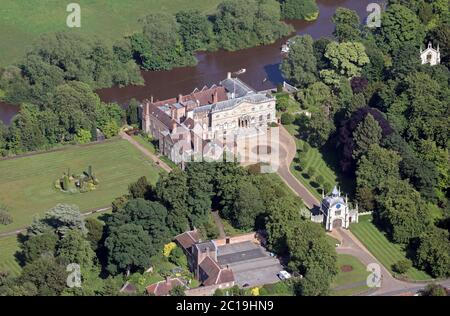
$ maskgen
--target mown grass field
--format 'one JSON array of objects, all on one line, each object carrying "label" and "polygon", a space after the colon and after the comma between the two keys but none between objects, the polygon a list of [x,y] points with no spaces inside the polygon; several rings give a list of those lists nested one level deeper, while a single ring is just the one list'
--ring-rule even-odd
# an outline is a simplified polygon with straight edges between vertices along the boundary
[{"label": "mown grass field", "polygon": [[[59,203],[77,204],[82,212],[83,211],[109,206],[113,199],[125,193],[130,183],[145,175],[154,184],[159,176],[159,169],[137,149],[125,140],[116,139],[104,143],[85,146],[71,146],[59,151],[44,153],[26,157],[0,161],[0,202],[8,207],[13,218],[13,223],[5,226],[0,226],[0,232],[10,231],[24,227],[30,224],[34,215],[42,213]],[[64,193],[54,188],[54,183],[69,167],[72,173],[78,174],[86,170],[90,164],[100,183],[93,192],[74,194]]]},{"label": "mown grass field", "polygon": [[14,255],[19,249],[19,244],[16,236],[10,236],[6,237],[0,238],[0,271],[5,272],[11,275],[16,276],[20,273],[21,269]]},{"label": "mown grass field", "polygon": [[[344,296],[357,294],[365,291],[369,289],[365,283],[366,279],[370,272],[366,271],[366,267],[355,257],[350,255],[342,254],[338,254],[338,262],[339,272],[337,276],[333,282],[331,286],[331,294],[337,296]],[[344,266],[351,266],[353,270],[346,272],[342,271],[341,268]]]},{"label": "mown grass field", "polygon": [[[375,225],[371,221],[371,215],[367,216],[361,216],[359,219],[359,223],[355,224],[351,224],[350,228],[352,232],[364,245],[392,274],[392,267],[393,264],[406,257],[406,253],[400,246],[389,241],[383,233],[377,229]],[[413,267],[406,273],[406,277],[411,280],[429,280],[432,278],[428,274]]]},{"label": "mown grass field", "polygon": [[[50,0],[1,0],[0,13],[0,66],[10,65],[24,55],[31,43],[43,33],[59,31],[66,31],[84,34],[88,36],[97,36],[111,43],[123,36],[131,34],[140,29],[138,19],[150,13],[158,13],[162,12],[175,13],[181,10],[194,8],[206,13],[213,13],[221,0],[127,0],[82,0],[72,1]],[[66,19],[69,14],[66,10],[67,5],[72,2],[80,3],[81,11],[81,28],[67,28]]]},{"label": "mown grass field", "polygon": [[[306,170],[312,166],[315,170],[315,175],[316,177],[320,175],[324,178],[326,183],[328,183],[333,187],[337,184],[337,179],[336,175],[332,169],[327,164],[323,157],[322,153],[318,149],[311,147],[306,154],[304,151],[298,151],[295,158],[290,167],[292,174],[312,193],[318,198],[321,198],[321,194],[322,192],[317,183],[306,174]],[[305,163],[302,167],[301,172],[297,168],[299,167],[299,163],[296,159],[300,157],[298,156],[303,156],[305,160]],[[303,148],[304,141],[296,138],[297,148]]]}]

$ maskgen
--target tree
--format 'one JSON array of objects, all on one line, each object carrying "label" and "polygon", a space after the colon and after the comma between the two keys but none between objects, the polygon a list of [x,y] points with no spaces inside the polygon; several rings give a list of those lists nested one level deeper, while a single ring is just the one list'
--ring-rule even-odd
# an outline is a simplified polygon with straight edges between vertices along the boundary
[{"label": "tree", "polygon": [[140,20],[143,25],[143,32],[135,34],[131,38],[132,48],[139,64],[145,69],[150,70],[168,70],[175,66],[186,66],[195,63],[195,59],[191,52],[186,50],[183,44],[182,38],[179,34],[179,25],[173,15],[159,13],[157,14],[150,14]]},{"label": "tree", "polygon": [[407,181],[396,178],[388,178],[384,182],[379,194],[376,199],[377,203],[377,210],[375,214],[384,229],[393,241],[399,243],[408,244],[411,239],[420,236],[428,227],[432,221],[430,213],[427,204],[421,199],[420,195]]},{"label": "tree", "polygon": [[321,229],[320,225],[311,222],[307,220],[302,220],[297,222],[293,229],[288,231],[287,238],[287,243],[290,254],[290,261],[288,265],[293,271],[302,274],[306,280],[300,286],[302,295],[322,295],[327,293],[334,276],[338,274],[337,261],[337,256],[334,248],[326,241],[326,237]]},{"label": "tree", "polygon": [[28,239],[21,244],[22,252],[25,262],[29,263],[38,259],[42,257],[51,257],[55,256],[57,241],[58,243],[58,238],[55,234],[51,233],[44,233],[44,234],[33,236],[29,236]]},{"label": "tree", "polygon": [[420,291],[420,295],[423,296],[447,296],[447,294],[446,290],[443,286],[436,284],[432,283],[434,284],[428,284],[424,289]]},{"label": "tree", "polygon": [[324,105],[327,101],[331,101],[332,97],[331,89],[328,86],[321,82],[316,82],[311,84],[308,88],[301,91],[296,95],[302,104],[302,108],[306,109],[309,108],[318,108]]},{"label": "tree", "polygon": [[104,225],[104,224],[95,218],[91,217],[90,217],[86,219],[86,227],[88,231],[86,238],[90,243],[92,250],[97,251],[100,245],[100,243],[103,237]]},{"label": "tree", "polygon": [[170,293],[169,291],[170,296],[186,296],[185,291],[185,287],[183,286],[177,285],[179,286],[175,286],[172,290],[171,288]]},{"label": "tree", "polygon": [[357,179],[357,187],[365,187],[369,189],[379,188],[385,179],[394,178],[399,179],[399,162],[402,160],[396,152],[382,148],[378,145],[375,144],[370,147],[366,154],[358,161],[358,165],[356,173]]},{"label": "tree", "polygon": [[281,21],[281,15],[279,3],[274,0],[249,0],[244,2],[237,0],[226,0],[219,4],[215,17],[214,30],[217,36],[217,40],[221,47],[227,50],[236,50],[250,47],[258,45],[269,44],[282,37],[287,35],[292,31],[291,27]]},{"label": "tree", "polygon": [[307,139],[308,143],[315,147],[322,147],[326,142],[331,134],[334,132],[335,128],[334,124],[326,116],[322,110],[317,112],[312,113],[311,118],[307,124]]},{"label": "tree", "polygon": [[434,227],[422,234],[419,238],[418,248],[417,248],[415,260],[419,267],[430,273],[433,277],[440,278],[448,277],[450,274],[450,243],[449,236],[450,238],[449,231]]},{"label": "tree", "polygon": [[183,41],[184,46],[187,51],[193,51],[204,50],[208,49],[211,45],[211,43],[214,39],[213,26],[208,20],[206,16],[197,10],[189,10],[187,11],[181,11],[176,14],[176,19],[179,25],[179,33]]},{"label": "tree", "polygon": [[126,224],[119,227],[112,229],[109,235],[105,241],[105,246],[108,253],[108,271],[113,274],[124,271],[128,273],[134,271],[149,268],[151,254],[149,249],[153,249],[149,235],[144,231],[142,227],[134,224]]},{"label": "tree", "polygon": [[339,42],[354,41],[358,41],[361,37],[360,24],[360,20],[358,15],[355,11],[345,8],[338,7],[332,19],[335,24],[335,29],[333,35],[337,38]]},{"label": "tree", "polygon": [[58,242],[57,251],[58,258],[62,260],[65,264],[76,263],[80,265],[83,269],[89,269],[93,267],[93,261],[95,254],[91,247],[90,243],[83,237],[79,231],[75,230],[69,230],[62,239]]},{"label": "tree", "polygon": [[131,125],[139,125],[140,121],[139,116],[139,103],[135,98],[131,99],[129,103],[126,111],[127,113],[127,123]]},{"label": "tree", "polygon": [[153,201],[148,201],[141,198],[131,200],[121,209],[110,217],[107,222],[109,229],[113,230],[127,224],[137,225],[143,228],[147,235],[151,246],[146,249],[146,253],[151,256],[157,254],[170,237],[171,233],[170,228],[167,224],[168,211],[161,203]]},{"label": "tree", "polygon": [[150,184],[145,176],[141,176],[136,182],[132,183],[128,186],[128,190],[130,194],[133,199],[142,198],[147,198],[151,197],[152,189],[152,188]]},{"label": "tree", "polygon": [[405,274],[408,270],[412,268],[412,264],[411,260],[407,259],[402,259],[398,261],[392,266],[392,267],[394,271],[401,274]]},{"label": "tree", "polygon": [[57,263],[53,257],[42,257],[25,266],[20,277],[20,281],[23,283],[29,282],[35,285],[38,291],[38,295],[43,296],[54,296],[59,295],[65,289],[66,285],[67,273],[65,267]]},{"label": "tree", "polygon": [[186,255],[180,247],[175,247],[171,252],[169,257],[169,261],[176,265],[177,267],[181,267],[183,268],[188,266],[187,259]]},{"label": "tree", "polygon": [[115,136],[119,133],[119,129],[120,129],[116,121],[110,121],[101,127],[101,129],[102,131],[105,136],[106,139],[109,139]]},{"label": "tree", "polygon": [[382,135],[382,131],[378,123],[370,113],[369,113],[362,122],[361,122],[353,133],[353,138],[355,145],[353,152],[353,156],[356,160],[363,155],[365,155],[369,149],[371,145],[376,144],[380,144],[381,139]]},{"label": "tree", "polygon": [[326,50],[325,57],[329,59],[332,66],[337,74],[350,78],[361,75],[362,67],[370,62],[369,58],[366,54],[364,45],[358,42],[345,42],[341,43],[333,42],[328,45]]},{"label": "tree", "polygon": [[316,19],[318,17],[319,11],[318,7],[315,0],[286,0],[282,2],[282,14],[285,19],[295,19],[311,21]]},{"label": "tree", "polygon": [[403,48],[403,45],[410,44],[418,48],[424,37],[424,29],[414,12],[402,5],[396,4],[392,4],[388,8],[382,16],[381,33],[382,47],[385,47],[386,51],[393,52]]},{"label": "tree", "polygon": [[237,194],[237,198],[234,204],[234,217],[237,228],[250,229],[255,229],[255,221],[258,216],[264,211],[264,205],[261,198],[259,190],[249,182],[245,181],[245,182],[240,183]]},{"label": "tree", "polygon": [[284,125],[288,125],[293,124],[293,123],[295,119],[293,115],[289,113],[282,113],[281,118],[281,123]]},{"label": "tree", "polygon": [[291,39],[292,43],[290,46],[290,51],[288,57],[283,62],[281,66],[281,70],[284,77],[285,78],[294,84],[303,87],[316,82],[317,64],[316,58],[314,54],[313,43],[314,42],[311,36],[307,35],[302,36],[297,36]]},{"label": "tree", "polygon": [[49,231],[57,233],[60,236],[64,236],[68,231],[73,230],[78,230],[84,235],[88,234],[86,229],[84,220],[80,212],[78,207],[74,205],[62,204],[58,204],[53,208],[46,212],[42,218],[38,218],[34,220],[32,224],[28,229],[28,234],[33,235],[37,235],[42,234]]},{"label": "tree", "polygon": [[89,143],[92,139],[92,136],[90,131],[89,130],[81,129],[79,130],[78,130],[74,138],[74,141],[79,144],[85,144]]}]

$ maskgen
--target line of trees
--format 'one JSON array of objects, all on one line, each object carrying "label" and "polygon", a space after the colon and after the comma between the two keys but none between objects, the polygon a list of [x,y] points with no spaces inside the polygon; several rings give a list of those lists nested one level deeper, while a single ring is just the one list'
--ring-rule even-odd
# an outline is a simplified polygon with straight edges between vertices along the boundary
[{"label": "line of trees", "polygon": [[415,266],[425,270],[436,278],[450,275],[450,242],[449,238],[450,198],[449,135],[450,127],[449,84],[450,76],[448,58],[443,54],[442,64],[436,66],[420,65],[419,47],[428,41],[441,45],[441,51],[449,51],[449,11],[443,0],[430,3],[423,1],[389,1],[387,9],[383,14],[381,28],[369,29],[361,25],[357,13],[348,9],[338,8],[333,18],[335,24],[334,39],[325,38],[314,41],[307,35],[295,38],[289,55],[281,67],[284,76],[300,88],[297,98],[302,108],[312,111],[311,119],[301,115],[294,118],[294,123],[301,126],[299,136],[318,148],[325,147],[337,153],[339,172],[354,180],[356,185],[354,196],[362,211],[374,211],[374,220],[393,242],[405,245]]},{"label": "line of trees", "polygon": [[232,51],[260,45],[269,44],[280,38],[289,34],[293,31],[292,27],[280,21],[282,17],[279,3],[275,0],[249,0],[245,1],[233,0],[225,0],[217,8],[217,12],[212,16],[208,16],[197,10],[181,11],[174,15],[166,14],[151,14],[139,20],[143,25],[143,30],[122,41],[114,50],[121,52],[121,56],[126,60],[133,57],[142,68],[148,70],[167,70],[175,67],[192,65],[197,62],[194,54],[198,51],[224,49]]}]

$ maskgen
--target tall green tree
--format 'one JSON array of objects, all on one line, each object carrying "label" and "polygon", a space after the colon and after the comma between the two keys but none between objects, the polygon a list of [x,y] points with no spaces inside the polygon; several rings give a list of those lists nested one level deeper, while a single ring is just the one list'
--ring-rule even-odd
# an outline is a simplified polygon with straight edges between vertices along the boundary
[{"label": "tall green tree", "polygon": [[329,60],[335,72],[340,75],[350,78],[361,75],[362,67],[369,63],[370,61],[365,51],[365,48],[363,44],[359,42],[342,42],[344,43],[331,42],[327,47],[325,55]]},{"label": "tall green tree", "polygon": [[335,25],[335,29],[333,35],[337,38],[339,42],[352,41],[357,41],[361,39],[360,20],[358,15],[356,11],[345,8],[338,7],[332,19]]},{"label": "tall green tree", "polygon": [[189,10],[185,11],[181,11],[176,14],[176,19],[179,25],[179,32],[181,37],[183,41],[184,47],[189,51],[195,51],[208,49],[211,45],[214,40],[213,25],[208,19],[206,15],[197,10]]},{"label": "tall green tree", "polygon": [[384,47],[387,52],[394,52],[403,48],[406,44],[410,44],[418,48],[423,41],[425,34],[424,29],[415,13],[403,5],[398,4],[394,4],[389,6],[382,16],[382,21],[380,32],[382,42],[380,42],[381,46]]},{"label": "tall green tree", "polygon": [[380,144],[381,139],[382,135],[382,130],[378,123],[370,113],[368,113],[363,121],[362,120],[355,130],[353,134],[353,139],[355,143],[355,147],[353,151],[353,157],[356,159],[365,154],[369,149],[371,145],[376,144]]},{"label": "tall green tree", "polygon": [[316,81],[317,67],[317,63],[313,47],[313,40],[311,36],[307,35],[293,37],[290,47],[290,51],[287,59],[283,61],[281,68],[284,78],[285,78],[294,84],[299,86],[304,87],[315,82]]},{"label": "tall green tree", "polygon": [[416,261],[418,265],[427,271],[433,276],[439,278],[448,277],[450,274],[450,239],[449,232],[443,229],[436,228],[432,228],[420,236],[419,243],[416,254]]},{"label": "tall green tree", "polygon": [[110,234],[105,241],[105,245],[108,253],[108,264],[107,268],[110,273],[115,274],[119,272],[130,272],[149,268],[151,255],[149,251],[152,247],[151,241],[149,235],[143,230],[142,226],[131,224],[126,224],[111,230]]},{"label": "tall green tree", "polygon": [[319,13],[319,10],[315,0],[283,0],[282,3],[282,13],[284,18],[289,19],[297,19],[311,21],[316,19]]},{"label": "tall green tree", "polygon": [[359,187],[365,187],[371,189],[380,188],[383,181],[392,177],[398,179],[400,178],[399,169],[399,164],[401,160],[400,156],[396,152],[383,148],[376,144],[370,146],[366,154],[362,156],[357,165],[356,178],[358,188]]}]

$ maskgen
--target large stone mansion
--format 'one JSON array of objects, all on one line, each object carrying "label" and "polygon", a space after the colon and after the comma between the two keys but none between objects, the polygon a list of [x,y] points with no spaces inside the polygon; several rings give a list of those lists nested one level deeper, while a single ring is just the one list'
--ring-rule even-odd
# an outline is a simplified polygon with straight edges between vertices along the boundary
[{"label": "large stone mansion", "polygon": [[159,141],[159,149],[161,153],[167,156],[173,161],[177,163],[195,155],[204,153],[204,149],[217,141],[230,141],[234,144],[224,144],[232,147],[239,138],[244,136],[261,134],[266,132],[269,124],[276,121],[276,99],[269,94],[255,91],[239,79],[233,78],[229,72],[227,78],[216,85],[209,87],[205,86],[201,90],[197,89],[187,95],[180,95],[176,98],[161,101],[145,100],[142,105],[142,127],[145,132],[150,134],[154,139]]}]

